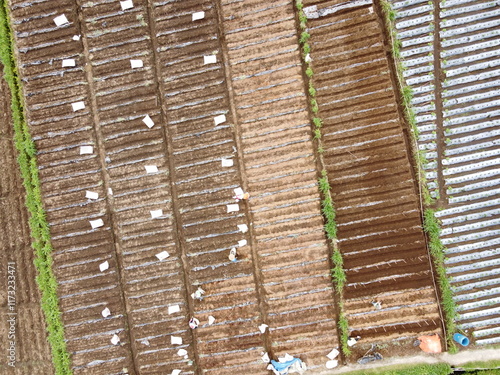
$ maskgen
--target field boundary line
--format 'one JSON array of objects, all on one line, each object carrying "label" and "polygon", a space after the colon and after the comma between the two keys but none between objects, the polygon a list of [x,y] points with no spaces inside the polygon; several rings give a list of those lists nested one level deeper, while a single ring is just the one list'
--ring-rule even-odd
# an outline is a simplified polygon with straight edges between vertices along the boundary
[{"label": "field boundary line", "polygon": [[[397,38],[397,32],[394,23],[396,16],[391,4],[386,0],[381,0],[380,6],[385,19],[386,30],[389,35],[398,86],[404,110],[405,118],[411,128],[410,135],[413,142],[413,154],[418,174],[419,197],[423,227],[426,234],[426,244],[434,265],[431,269],[435,290],[440,292],[440,301],[438,305],[443,321],[443,329],[446,339],[447,348],[450,353],[454,353],[458,350],[452,338],[456,328],[455,320],[456,312],[456,305],[452,297],[451,285],[447,277],[444,262],[444,247],[439,236],[441,229],[438,221],[434,215],[435,211],[431,208],[436,202],[431,196],[428,189],[424,169],[426,161],[425,151],[419,151],[417,141],[419,134],[416,124],[415,114],[411,104],[413,96],[412,89],[404,83],[403,74],[404,69],[400,52],[400,42]],[[435,272],[437,274],[437,285]]]},{"label": "field boundary line", "polygon": [[[234,92],[231,79],[232,75],[229,60],[229,56],[224,36],[225,34],[224,23],[221,0],[213,0],[217,14],[218,32],[218,37],[221,42],[221,49],[223,61],[224,76],[225,76],[229,104],[233,119],[234,124],[233,131],[236,145],[239,168],[242,187],[244,191],[248,191],[248,180],[245,171],[244,159],[240,128],[237,112],[235,104]],[[256,293],[259,307],[260,323],[268,325],[268,314],[269,308],[265,298],[265,291],[262,285],[263,276],[258,254],[253,224],[253,215],[250,209],[244,213],[250,223],[248,232],[252,254],[253,264],[253,272],[256,288]],[[272,343],[269,328],[262,335],[264,348],[270,357],[274,357]]]},{"label": "field boundary line", "polygon": [[14,144],[19,154],[17,159],[20,169],[26,196],[25,204],[29,213],[29,226],[33,241],[32,246],[35,251],[34,265],[38,273],[36,281],[41,292],[41,305],[46,321],[48,335],[47,339],[51,345],[52,359],[56,375],[72,375],[70,356],[64,338],[64,327],[62,322],[57,293],[57,282],[52,269],[52,249],[50,231],[42,201],[35,145],[31,137],[24,112],[24,102],[22,92],[22,84],[17,72],[13,32],[11,28],[8,6],[6,1],[0,0],[0,59],[4,67],[3,77],[7,81],[11,94],[11,100],[12,118],[14,130]]},{"label": "field boundary line", "polygon": [[350,356],[351,352],[347,343],[349,338],[349,330],[348,321],[344,312],[343,298],[344,286],[347,280],[345,271],[343,267],[343,258],[338,245],[337,235],[336,214],[330,186],[323,156],[324,149],[322,143],[322,132],[321,134],[322,120],[318,114],[319,110],[318,104],[315,98],[316,92],[313,82],[314,73],[310,64],[311,60],[309,56],[310,46],[308,43],[310,36],[307,32],[307,17],[303,10],[303,5],[302,0],[295,0],[295,7],[298,13],[298,19],[300,32],[299,43],[302,48],[301,60],[303,69],[306,66],[305,73],[308,79],[308,87],[306,95],[309,99],[309,109],[312,114],[312,123],[314,124],[313,139],[317,141],[318,147],[317,152],[321,176],[318,180],[318,188],[323,198],[321,201],[321,210],[325,221],[324,230],[327,238],[330,242],[332,250],[331,260],[333,263],[333,268],[330,272],[334,282],[334,288],[336,292],[335,298],[337,307],[337,316],[339,341],[342,353],[344,357]]}]

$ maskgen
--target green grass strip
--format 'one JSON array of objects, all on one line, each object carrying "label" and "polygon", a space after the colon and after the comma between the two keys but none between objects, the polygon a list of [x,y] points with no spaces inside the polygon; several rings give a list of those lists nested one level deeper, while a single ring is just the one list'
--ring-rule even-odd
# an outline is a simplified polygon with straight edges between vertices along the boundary
[{"label": "green grass strip", "polygon": [[452,369],[450,365],[446,363],[439,363],[435,364],[398,365],[382,367],[372,369],[360,370],[344,373],[350,375],[447,375],[453,373]]},{"label": "green grass strip", "polygon": [[346,282],[346,275],[343,266],[343,259],[337,243],[337,233],[336,214],[333,201],[331,194],[331,190],[322,154],[324,151],[321,136],[322,119],[318,116],[319,107],[315,98],[317,91],[314,86],[313,79],[314,73],[310,61],[307,57],[310,52],[310,46],[308,42],[310,35],[307,31],[307,18],[304,13],[302,0],[296,0],[295,4],[298,11],[299,23],[299,27],[301,32],[299,41],[301,45],[303,58],[306,65],[305,73],[309,80],[308,85],[308,92],[310,100],[310,109],[314,117],[312,120],[314,126],[312,130],[313,137],[318,143],[318,152],[320,163],[322,167],[321,177],[318,182],[319,188],[322,195],[321,209],[325,220],[325,230],[327,237],[331,242],[333,250],[332,259],[334,266],[331,272],[338,300],[339,313],[337,326],[340,332],[340,346],[344,356],[348,356],[352,353],[347,343],[349,336],[349,330],[348,321],[344,313],[343,294],[344,286]]},{"label": "green grass strip", "polygon": [[433,209],[427,208],[424,214],[424,231],[428,234],[430,242],[429,245],[430,251],[434,264],[438,279],[437,281],[441,291],[442,307],[443,307],[446,332],[446,337],[448,344],[448,351],[451,353],[457,353],[457,348],[452,337],[457,328],[455,324],[455,319],[457,315],[456,305],[453,299],[453,294],[449,279],[446,274],[444,246],[440,239],[440,226]]},{"label": "green grass strip", "polygon": [[465,369],[471,369],[476,370],[481,369],[496,369],[500,374],[500,360],[496,359],[492,359],[494,360],[484,361],[477,361],[469,362],[459,366],[458,367]]},{"label": "green grass strip", "polygon": [[469,370],[462,373],[463,372],[459,372],[459,374],[468,375],[500,375],[500,369],[486,369],[484,370]]},{"label": "green grass strip", "polygon": [[36,149],[24,117],[21,83],[17,72],[13,50],[14,42],[10,25],[7,4],[5,0],[0,0],[0,60],[4,66],[4,77],[8,84],[11,94],[11,104],[14,133],[14,143],[19,155],[18,160],[24,187],[26,191],[26,206],[30,214],[29,224],[33,241],[32,245],[36,255],[34,263],[38,273],[36,280],[41,292],[41,306],[45,316],[48,334],[48,340],[51,346],[52,356],[56,375],[63,375],[72,374],[70,363],[70,358],[64,339],[64,333],[58,301],[56,280],[52,270],[52,248],[50,240],[50,233],[42,203],[39,177],[36,156]]}]

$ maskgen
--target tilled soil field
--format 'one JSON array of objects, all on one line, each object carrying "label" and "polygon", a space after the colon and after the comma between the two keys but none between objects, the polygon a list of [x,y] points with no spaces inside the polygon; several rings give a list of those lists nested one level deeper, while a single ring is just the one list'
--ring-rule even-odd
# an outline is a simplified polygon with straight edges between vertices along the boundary
[{"label": "tilled soil field", "polygon": [[[75,374],[166,374],[177,368],[186,374],[265,373],[260,353],[267,351],[273,357],[287,353],[298,355],[312,367],[324,367],[325,355],[338,345],[328,251],[323,232],[306,101],[303,87],[292,3],[285,2],[269,7],[265,1],[239,2],[186,1],[148,2],[134,1],[134,7],[122,11],[119,2],[77,2],[66,0],[59,3],[12,1],[11,8],[21,74],[25,87],[28,121],[37,145],[43,196],[53,239],[55,272],[57,277],[64,323]],[[232,190],[240,186],[251,193],[251,200],[239,202],[239,212],[228,213],[227,205],[235,203]],[[190,331],[187,322],[192,315],[201,320],[200,329]],[[53,18],[64,13],[70,22],[56,27]],[[229,250],[239,245],[237,262],[228,261]],[[205,292],[201,301],[189,297],[200,286]],[[204,18],[192,21],[192,13],[204,11]],[[262,335],[257,327],[264,322],[270,328]],[[74,66],[63,67],[63,59],[74,59]],[[115,333],[121,341],[117,346],[109,342]],[[156,255],[166,251],[169,257],[160,261]],[[107,260],[109,268],[101,272],[99,266]],[[100,313],[107,307],[111,313],[106,319]],[[139,67],[133,69],[131,60],[140,60]],[[222,160],[232,160],[232,166],[222,166]],[[250,231],[243,233],[237,226],[246,225]],[[215,317],[215,324],[208,325],[208,316]],[[227,96],[232,88],[238,97]],[[181,311],[168,313],[176,305]],[[183,343],[172,344],[177,336]],[[80,110],[72,104],[83,102]],[[266,39],[258,32],[266,29]],[[222,32],[228,45],[221,43]]]},{"label": "tilled soil field", "polygon": [[[40,177],[44,202],[51,231],[54,250],[54,271],[59,284],[59,295],[68,348],[71,354],[75,373],[92,373],[98,365],[103,373],[119,373],[124,369],[133,368],[132,355],[128,335],[125,305],[121,286],[117,252],[108,202],[105,198],[106,187],[101,156],[96,152],[80,155],[80,147],[86,145],[98,146],[98,134],[94,126],[94,119],[88,99],[86,108],[78,112],[73,112],[71,103],[90,98],[89,87],[82,59],[83,41],[72,41],[72,37],[81,33],[79,24],[74,22],[64,28],[56,28],[53,19],[59,11],[74,20],[76,16],[76,4],[68,1],[56,3],[44,2],[35,4],[19,2],[12,4],[12,14],[19,52],[20,70],[24,84],[27,107],[27,119],[37,146]],[[74,58],[79,61],[75,68],[62,67],[62,58]],[[89,220],[103,219],[104,227],[92,230]],[[115,346],[110,343],[111,336],[116,333],[121,337],[122,345]],[[107,306],[113,314],[107,319],[102,319],[101,312]],[[91,200],[86,198],[86,191],[98,192],[99,198]],[[109,270],[99,272],[99,264],[109,261]],[[45,14],[45,17],[28,18],[36,14]]]},{"label": "tilled soil field", "polygon": [[[5,292],[0,294],[0,310],[2,317],[2,322],[0,326],[0,350],[2,354],[2,359],[0,363],[0,372],[4,374],[27,375],[44,375],[53,373],[50,348],[48,343],[45,322],[40,303],[40,292],[35,282],[36,272],[33,262],[34,257],[28,224],[28,214],[24,201],[24,192],[16,160],[17,154],[14,146],[12,120],[10,114],[10,93],[5,80],[0,78],[0,163],[4,171],[0,174],[0,251],[1,266],[0,271],[0,279]],[[15,284],[7,282],[12,280],[9,276],[15,276]],[[15,339],[10,338],[9,334],[15,334]],[[3,75],[3,67],[0,63],[0,71]],[[12,349],[13,358],[8,358]],[[8,366],[11,360],[14,366]],[[12,325],[9,320],[14,321]]]},{"label": "tilled soil field", "polygon": [[245,168],[245,185],[255,198],[250,201],[250,212],[252,223],[252,241],[259,269],[263,307],[266,313],[266,322],[270,327],[269,342],[274,354],[300,353],[310,367],[323,367],[329,350],[338,345],[332,285],[330,275],[329,251],[325,239],[316,182],[317,177],[310,134],[310,128],[301,72],[300,57],[295,29],[293,4],[288,1],[269,2],[261,0],[241,2],[222,1],[222,13],[232,89],[240,139],[241,158]]},{"label": "tilled soil field", "polygon": [[[345,291],[345,307],[352,335],[361,335],[363,342],[386,342],[391,339],[404,339],[423,333],[442,333],[440,316],[430,263],[422,227],[419,204],[410,164],[402,125],[399,116],[383,42],[382,30],[372,4],[344,9],[335,8],[339,1],[304,1],[306,14],[312,14],[307,24],[310,35],[312,65],[320,117],[324,120],[323,133],[325,160],[337,213],[339,247],[344,257],[347,280]],[[314,17],[314,9],[308,6],[316,6],[318,17]]]},{"label": "tilled soil field", "polygon": [[484,345],[500,343],[500,307],[499,246],[500,221],[499,178],[500,151],[498,137],[500,129],[499,94],[499,39],[500,13],[495,3],[483,1],[454,0],[439,2],[412,1],[392,3],[397,12],[396,28],[402,45],[403,64],[407,67],[404,79],[414,92],[413,104],[420,133],[419,147],[427,151],[427,177],[441,210],[435,214],[442,222],[442,242],[447,248],[447,271],[451,279],[459,314],[457,320],[459,327],[473,335],[468,336],[477,344]]}]

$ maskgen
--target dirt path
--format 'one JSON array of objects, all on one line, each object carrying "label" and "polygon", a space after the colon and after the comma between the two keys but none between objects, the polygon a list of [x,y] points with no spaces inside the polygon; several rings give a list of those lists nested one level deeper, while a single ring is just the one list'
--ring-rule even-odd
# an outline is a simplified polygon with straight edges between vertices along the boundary
[{"label": "dirt path", "polygon": [[[2,356],[0,363],[0,370],[2,374],[30,375],[45,374],[49,375],[54,373],[44,318],[40,304],[40,293],[35,281],[36,271],[33,263],[34,257],[34,251],[31,247],[31,239],[28,224],[28,214],[24,202],[24,189],[22,185],[19,169],[16,159],[17,155],[13,142],[13,127],[10,112],[10,92],[5,81],[1,77],[0,82],[0,151],[0,164],[4,170],[0,176],[0,225],[2,229],[0,233],[0,278],[4,289],[0,295],[0,311],[2,318],[2,322],[0,326],[0,349]],[[7,283],[9,275],[15,275],[15,305],[10,304],[11,300],[7,301]],[[9,366],[7,356],[11,347],[12,340],[15,353],[15,367]],[[15,339],[10,338],[10,325],[6,320],[16,317],[15,330]],[[0,64],[0,71],[3,75],[3,66]],[[8,316],[9,312],[17,315]]]}]

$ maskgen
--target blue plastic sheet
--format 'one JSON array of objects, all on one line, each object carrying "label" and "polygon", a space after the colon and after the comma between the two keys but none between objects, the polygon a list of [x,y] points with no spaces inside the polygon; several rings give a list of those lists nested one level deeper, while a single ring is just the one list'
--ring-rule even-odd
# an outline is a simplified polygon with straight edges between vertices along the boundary
[{"label": "blue plastic sheet", "polygon": [[300,366],[302,362],[299,358],[295,358],[291,360],[286,362],[280,362],[273,360],[271,360],[271,364],[273,365],[276,370],[283,374],[287,374],[288,372],[289,367],[291,367],[294,363],[298,362]]}]

